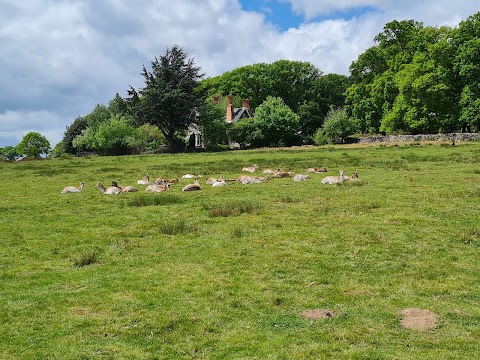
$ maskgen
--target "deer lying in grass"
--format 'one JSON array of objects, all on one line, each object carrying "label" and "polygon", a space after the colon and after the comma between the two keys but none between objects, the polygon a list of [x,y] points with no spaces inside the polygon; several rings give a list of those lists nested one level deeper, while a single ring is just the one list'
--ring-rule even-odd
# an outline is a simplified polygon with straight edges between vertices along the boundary
[{"label": "deer lying in grass", "polygon": [[197,175],[199,176],[191,174],[190,174],[186,174],[182,176],[182,178],[187,179],[196,179],[201,177],[201,175]]},{"label": "deer lying in grass", "polygon": [[338,173],[341,175],[337,176],[328,176],[324,178],[321,182],[324,184],[334,184],[341,183],[346,180],[346,177],[344,175],[344,171],[342,170]]},{"label": "deer lying in grass", "polygon": [[279,172],[275,172],[273,175],[274,178],[283,178],[290,177],[292,173],[293,172],[286,172],[278,171]]},{"label": "deer lying in grass", "polygon": [[351,180],[358,179],[359,177],[357,170],[355,170],[351,176],[345,176],[345,180]]},{"label": "deer lying in grass", "polygon": [[274,170],[270,169],[267,169],[263,170],[263,174],[269,175],[273,175],[276,172],[280,172],[280,169],[278,168]]},{"label": "deer lying in grass", "polygon": [[99,189],[102,194],[115,195],[121,194],[122,192],[121,188],[120,188],[116,186],[110,186],[107,188],[100,182],[98,182],[95,186],[95,188]]},{"label": "deer lying in grass", "polygon": [[300,181],[304,181],[310,179],[310,176],[309,175],[297,174],[293,177],[293,181],[300,182]]},{"label": "deer lying in grass", "polygon": [[61,192],[62,194],[66,193],[81,192],[84,188],[85,184],[82,182],[80,182],[80,186],[79,187],[69,186],[65,187]]},{"label": "deer lying in grass", "polygon": [[116,181],[112,181],[110,185],[110,186],[115,187],[116,187],[120,188],[122,192],[136,192],[139,190],[132,186],[119,186]]},{"label": "deer lying in grass", "polygon": [[226,180],[223,175],[219,177],[221,178],[216,179],[212,179],[215,180],[211,182],[212,187],[217,187],[226,186],[227,184]]},{"label": "deer lying in grass", "polygon": [[158,185],[163,185],[168,183],[170,185],[178,182],[178,179],[169,179],[157,178],[154,182],[153,184]]},{"label": "deer lying in grass", "polygon": [[183,187],[182,191],[194,191],[201,190],[201,188],[198,180],[195,180],[193,184],[188,184]]},{"label": "deer lying in grass", "polygon": [[306,172],[309,173],[316,173],[327,172],[327,169],[324,167],[320,168],[310,168],[306,169]]},{"label": "deer lying in grass", "polygon": [[254,166],[248,167],[244,167],[242,170],[242,172],[246,172],[253,173],[257,171],[258,167],[258,165],[256,164],[252,165]]},{"label": "deer lying in grass", "polygon": [[149,175],[147,174],[143,179],[139,180],[137,180],[137,184],[142,185],[149,185],[150,183],[149,179]]},{"label": "deer lying in grass", "polygon": [[167,182],[161,185],[153,184],[152,184],[148,186],[147,187],[145,190],[147,192],[161,192],[168,191],[170,186],[170,183]]},{"label": "deer lying in grass", "polygon": [[223,175],[221,176],[217,179],[216,178],[210,177],[206,180],[206,184],[208,185],[212,185],[219,182],[226,182],[226,181]]},{"label": "deer lying in grass", "polygon": [[243,185],[247,185],[253,183],[258,183],[266,181],[269,179],[268,176],[259,177],[255,176],[243,175],[236,179],[241,182]]}]

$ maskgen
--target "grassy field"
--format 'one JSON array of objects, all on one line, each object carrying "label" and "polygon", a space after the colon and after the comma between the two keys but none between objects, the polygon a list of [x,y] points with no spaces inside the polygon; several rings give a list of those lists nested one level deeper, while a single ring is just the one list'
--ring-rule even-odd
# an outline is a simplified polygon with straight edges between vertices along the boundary
[{"label": "grassy field", "polygon": [[[80,158],[0,164],[1,183],[0,210],[0,359],[458,359],[480,359],[480,143],[452,145],[436,144],[243,151],[223,153]],[[311,180],[295,184],[291,179],[275,179],[259,184],[243,185],[237,182],[218,189],[203,184],[201,192],[181,192],[181,188],[192,180],[182,179],[166,193],[146,193],[142,191],[114,196],[102,195],[93,185],[115,180],[121,185],[133,185],[144,176],[174,178],[189,173],[237,178],[243,167],[255,163],[263,168],[279,168],[301,174],[308,167],[327,167],[329,175],[358,170],[361,180],[340,185],[321,185],[324,174],[313,174]],[[402,328],[400,311],[407,308],[427,309],[438,315],[439,322],[434,329],[424,331]],[[333,316],[322,319],[307,319],[301,313],[315,309],[327,309]],[[83,193],[59,194],[65,185],[77,186],[81,180],[87,184]]]}]

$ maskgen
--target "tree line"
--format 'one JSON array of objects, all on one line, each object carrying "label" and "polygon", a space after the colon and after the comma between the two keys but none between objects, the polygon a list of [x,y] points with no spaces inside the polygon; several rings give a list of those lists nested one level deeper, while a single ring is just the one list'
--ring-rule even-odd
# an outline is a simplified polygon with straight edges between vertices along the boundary
[{"label": "tree line", "polygon": [[[332,142],[343,142],[352,134],[398,133],[403,134],[462,132],[480,131],[480,12],[469,17],[454,28],[425,26],[420,22],[409,20],[388,22],[374,40],[374,45],[358,56],[349,69],[350,75],[325,74],[309,62],[280,60],[270,64],[262,63],[240,67],[215,77],[204,78],[201,70],[177,44],[152,61],[149,68],[142,66],[143,87],[137,89],[130,87],[123,98],[117,93],[108,105],[98,104],[87,116],[80,116],[66,129],[63,139],[51,152],[56,155],[94,152],[105,155],[115,155],[163,150],[172,152],[185,150],[189,142],[185,140],[188,126],[194,122],[202,128],[206,149],[215,149],[233,142],[252,147],[293,145]],[[255,113],[254,117],[241,120],[234,124],[227,124],[224,120],[228,94],[234,94],[234,105],[239,108],[243,98],[248,98]],[[26,154],[24,145],[0,150],[10,156],[13,150],[20,154]],[[220,100],[215,103],[211,100],[215,97]]]}]

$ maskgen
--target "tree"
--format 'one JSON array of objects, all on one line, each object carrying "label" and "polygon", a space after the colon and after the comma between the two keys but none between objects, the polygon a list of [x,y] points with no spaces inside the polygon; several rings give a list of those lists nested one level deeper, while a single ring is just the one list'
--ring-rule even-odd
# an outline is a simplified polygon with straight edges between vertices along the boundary
[{"label": "tree", "polygon": [[137,141],[136,146],[140,152],[156,150],[166,143],[165,138],[160,130],[156,125],[145,124],[137,128]]},{"label": "tree", "polygon": [[30,132],[25,135],[20,143],[16,147],[18,154],[22,154],[28,157],[37,158],[42,154],[47,154],[50,150],[50,144],[48,140],[38,132]]},{"label": "tree", "polygon": [[350,84],[349,78],[347,76],[335,74],[327,74],[317,79],[304,91],[310,93],[304,97],[310,100],[305,100],[297,109],[296,113],[300,116],[302,136],[306,138],[312,137],[316,130],[322,126],[325,117],[330,109],[343,106],[345,102],[346,90]]},{"label": "tree", "polygon": [[269,64],[261,63],[240,67],[214,78],[209,78],[202,81],[200,86],[210,96],[214,95],[239,94],[250,99],[252,108],[255,108],[264,102],[268,96],[279,97],[295,112],[306,101],[314,100],[312,91],[315,87],[316,81],[322,76],[322,72],[309,62],[282,60]]},{"label": "tree", "polygon": [[480,131],[480,66],[479,62],[480,56],[480,12],[471,16],[466,20],[460,23],[459,27],[454,31],[453,42],[456,47],[456,52],[454,60],[454,68],[460,82],[459,87],[460,98],[459,102],[460,112],[460,119],[463,131],[470,131],[474,128]]},{"label": "tree", "polygon": [[154,59],[151,63],[152,70],[148,71],[143,65],[142,75],[144,79],[145,86],[137,91],[132,86],[128,92],[129,97],[128,102],[137,125],[142,125],[147,123],[158,126],[167,140],[170,151],[178,151],[184,144],[177,134],[188,127],[190,123],[194,122],[196,115],[196,109],[201,106],[202,98],[201,93],[195,90],[199,80],[204,76],[200,72],[200,68],[195,66],[194,59],[187,59],[187,54],[177,45],[176,45],[166,51],[164,55]]},{"label": "tree", "polygon": [[88,125],[87,124],[87,119],[83,117],[79,116],[74,121],[70,126],[68,126],[64,134],[64,136],[61,142],[62,146],[62,152],[70,154],[74,154],[76,150],[73,145],[73,141],[77,136],[82,134],[82,131],[86,129]]},{"label": "tree", "polygon": [[356,132],[356,128],[355,123],[348,115],[345,109],[332,109],[328,114],[324,122],[323,129],[325,135],[331,142],[336,143],[344,143],[346,138]]},{"label": "tree", "polygon": [[5,146],[4,148],[0,148],[0,154],[7,160],[14,160],[18,155],[18,153],[15,147],[11,146]]},{"label": "tree", "polygon": [[299,116],[292,111],[279,97],[269,97],[256,110],[255,117],[244,119],[234,124],[232,135],[233,140],[243,144],[247,144],[253,147],[289,146],[295,145],[300,142],[300,121]]},{"label": "tree", "polygon": [[202,128],[203,138],[204,144],[207,149],[212,148],[219,144],[228,144],[227,129],[227,125],[224,119],[225,115],[225,109],[227,102],[226,98],[214,104],[210,99],[206,99],[201,109],[198,120],[199,120],[199,124]]},{"label": "tree", "polygon": [[85,148],[95,150],[101,154],[110,155],[124,155],[130,153],[138,142],[137,130],[129,123],[128,119],[119,115],[112,115],[110,119],[98,125],[97,128],[89,127],[73,140],[73,145],[77,148]]}]

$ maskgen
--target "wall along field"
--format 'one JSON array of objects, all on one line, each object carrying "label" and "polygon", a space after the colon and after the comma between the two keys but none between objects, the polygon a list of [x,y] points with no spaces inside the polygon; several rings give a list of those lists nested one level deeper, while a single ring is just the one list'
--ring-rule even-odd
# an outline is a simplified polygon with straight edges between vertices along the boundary
[{"label": "wall along field", "polygon": [[[221,153],[79,158],[0,164],[2,187],[0,207],[0,358],[51,358],[74,359],[106,358],[293,359],[334,358],[402,359],[415,358],[461,359],[480,358],[480,284],[478,272],[480,244],[480,143],[464,143],[453,146],[442,144],[266,150]],[[191,181],[180,177],[188,173],[232,179],[241,175],[241,168],[257,163],[261,169],[270,168],[304,174],[307,167],[327,167],[328,174],[310,174],[312,179],[298,183],[287,177],[249,185],[233,182],[224,187],[212,187],[201,181],[202,190],[185,193],[180,190]],[[413,308],[431,311],[437,316],[430,329],[403,328],[401,311]],[[136,184],[147,172],[152,177],[179,178],[167,193],[144,193],[145,186]],[[93,187],[100,181],[107,185],[114,179],[120,185],[136,185],[140,192],[108,196]],[[322,185],[321,178],[343,169],[348,176],[357,169],[361,180],[335,185]],[[79,193],[59,194],[65,186],[76,186],[85,181],[85,189]],[[314,313],[327,315],[317,320],[303,315]]]}]

